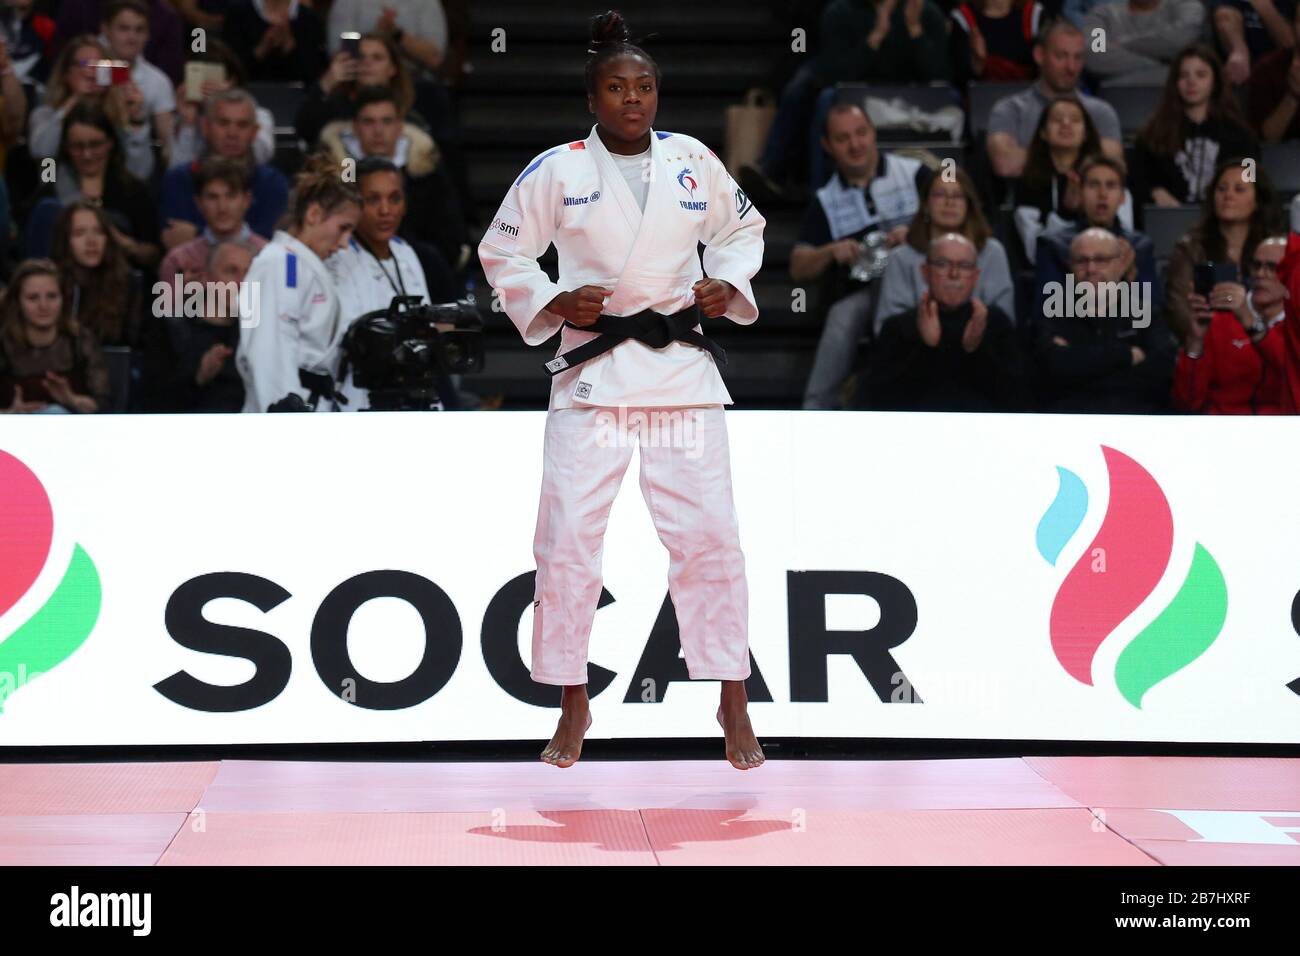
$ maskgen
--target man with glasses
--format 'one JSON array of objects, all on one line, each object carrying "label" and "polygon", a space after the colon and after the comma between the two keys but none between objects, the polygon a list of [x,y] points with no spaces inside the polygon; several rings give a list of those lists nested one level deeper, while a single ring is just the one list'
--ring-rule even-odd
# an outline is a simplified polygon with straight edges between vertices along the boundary
[{"label": "man with glasses", "polygon": [[1215,414],[1279,414],[1281,409],[1285,356],[1284,327],[1286,291],[1278,277],[1278,268],[1286,249],[1286,236],[1274,236],[1261,241],[1248,262],[1250,291],[1238,283],[1217,283],[1208,298],[1193,295],[1192,321],[1182,349],[1178,353],[1174,384],[1174,404],[1182,410]]},{"label": "man with glasses", "polygon": [[1012,319],[995,306],[988,306],[973,295],[980,276],[975,245],[960,233],[945,233],[931,240],[921,271],[926,287],[918,308],[889,317],[883,326],[858,398],[858,406],[878,409],[940,411],[1014,411],[1025,406],[1023,362]]},{"label": "man with glasses", "polygon": [[1173,337],[1164,323],[1152,320],[1150,310],[1134,305],[1133,284],[1123,281],[1134,262],[1134,252],[1125,240],[1104,229],[1089,226],[1070,243],[1071,279],[1065,285],[1067,295],[1050,296],[1041,321],[1036,343],[1045,410],[1058,412],[1157,413],[1168,409],[1174,353]]}]

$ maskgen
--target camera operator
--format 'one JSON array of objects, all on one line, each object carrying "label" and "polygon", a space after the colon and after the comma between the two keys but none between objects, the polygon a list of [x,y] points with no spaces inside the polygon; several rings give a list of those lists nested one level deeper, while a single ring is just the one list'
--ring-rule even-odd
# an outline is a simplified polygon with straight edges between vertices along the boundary
[{"label": "camera operator", "polygon": [[830,304],[803,400],[804,409],[834,409],[843,406],[839,392],[854,363],[860,338],[870,330],[889,249],[905,241],[909,224],[920,207],[919,195],[932,173],[918,160],[878,151],[875,128],[859,105],[839,103],[828,112],[823,143],[838,167],[810,203],[790,258],[790,274],[795,283],[823,282],[821,301]]},{"label": "camera operator", "polygon": [[[340,339],[350,324],[365,314],[389,308],[394,296],[418,296],[424,303],[450,302],[463,294],[450,267],[436,248],[425,244],[409,244],[397,235],[407,211],[404,180],[400,169],[388,159],[370,157],[357,164],[357,184],[362,200],[361,216],[349,244],[328,260],[327,266],[334,278],[341,308]],[[350,371],[340,388],[349,401],[343,410],[356,411],[369,407],[367,391],[355,385]],[[438,375],[439,410],[456,409],[455,390],[448,376]]]}]

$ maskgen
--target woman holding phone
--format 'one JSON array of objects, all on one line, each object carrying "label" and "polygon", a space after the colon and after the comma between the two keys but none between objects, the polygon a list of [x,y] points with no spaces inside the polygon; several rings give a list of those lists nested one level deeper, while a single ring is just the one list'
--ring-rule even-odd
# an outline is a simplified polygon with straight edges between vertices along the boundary
[{"label": "woman holding phone", "polygon": [[130,81],[129,72],[98,69],[98,63],[111,59],[107,49],[94,36],[84,34],[71,39],[55,62],[46,91],[45,102],[33,110],[28,122],[28,146],[31,156],[38,161],[59,156],[64,121],[68,113],[79,104],[87,102],[97,104],[109,119],[122,145],[124,167],[140,180],[148,179],[154,164],[152,136],[148,125],[132,126],[132,109],[140,105],[139,91]]},{"label": "woman holding phone", "polygon": [[[1181,342],[1186,346],[1194,317],[1203,325],[1208,325],[1213,310],[1235,311],[1245,298],[1244,269],[1260,242],[1268,236],[1285,232],[1275,193],[1267,174],[1258,164],[1241,158],[1229,158],[1217,166],[1207,193],[1201,221],[1177,242],[1169,258],[1166,282],[1167,315],[1170,326]],[[1202,270],[1202,275],[1216,275],[1218,279],[1207,286],[1203,279],[1200,291],[1195,288],[1196,265],[1228,265],[1230,277],[1221,270]]]},{"label": "woman holding phone", "polygon": [[344,34],[342,48],[331,59],[328,68],[316,83],[311,85],[296,117],[296,128],[300,136],[309,143],[315,143],[326,125],[332,121],[351,119],[354,112],[353,102],[359,89],[372,86],[380,86],[392,89],[398,100],[399,115],[427,131],[428,123],[411,110],[415,100],[414,85],[409,71],[392,39],[380,34]]}]

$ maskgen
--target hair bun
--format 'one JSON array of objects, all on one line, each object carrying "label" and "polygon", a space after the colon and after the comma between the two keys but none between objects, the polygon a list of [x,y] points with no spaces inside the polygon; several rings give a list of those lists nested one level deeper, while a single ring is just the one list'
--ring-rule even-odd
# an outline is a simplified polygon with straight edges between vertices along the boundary
[{"label": "hair bun", "polygon": [[625,20],[620,12],[612,10],[592,17],[590,21],[590,43],[595,47],[603,44],[624,43],[629,41],[630,33]]}]

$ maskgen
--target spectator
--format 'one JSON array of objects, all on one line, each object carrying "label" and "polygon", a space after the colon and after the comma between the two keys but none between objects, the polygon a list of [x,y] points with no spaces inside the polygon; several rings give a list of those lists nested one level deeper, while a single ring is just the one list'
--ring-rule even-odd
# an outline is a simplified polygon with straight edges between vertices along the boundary
[{"label": "spectator", "polygon": [[1220,156],[1256,156],[1258,148],[1254,137],[1243,122],[1235,99],[1225,80],[1220,59],[1207,45],[1195,44],[1181,51],[1170,69],[1160,103],[1137,138],[1135,148],[1134,191],[1140,205],[1154,203],[1166,208],[1203,201]]},{"label": "spectator", "polygon": [[1284,339],[1285,347],[1285,380],[1282,390],[1281,410],[1283,414],[1300,414],[1300,233],[1293,230],[1288,236],[1285,254],[1278,268],[1278,277],[1287,291],[1285,299]]},{"label": "spectator", "polygon": [[[203,157],[206,147],[200,125],[204,102],[213,95],[233,89],[247,87],[248,77],[241,63],[226,44],[214,37],[208,37],[206,52],[190,54],[186,63],[204,63],[220,65],[225,71],[225,80],[205,80],[197,99],[190,99],[185,83],[177,85],[177,125],[171,157],[170,167],[186,166]],[[252,154],[255,164],[270,163],[275,155],[275,120],[272,113],[264,107],[256,105],[257,133],[252,144]]]},{"label": "spectator", "polygon": [[252,185],[249,168],[242,161],[215,156],[202,161],[193,177],[194,199],[205,223],[203,231],[194,238],[171,249],[164,259],[159,271],[160,281],[171,282],[176,274],[187,277],[203,271],[213,250],[222,243],[239,242],[252,249],[255,255],[268,241],[254,232],[245,220],[253,200]]},{"label": "spectator", "polygon": [[1037,348],[1046,396],[1046,410],[1054,412],[1155,413],[1168,409],[1174,346],[1167,329],[1157,321],[1137,321],[1131,296],[1136,290],[1122,279],[1133,264],[1133,250],[1121,238],[1101,228],[1089,228],[1076,235],[1070,246],[1070,262],[1074,283],[1052,302],[1041,322]]},{"label": "spectator", "polygon": [[975,243],[960,233],[947,233],[931,238],[921,271],[927,287],[916,307],[896,314],[885,320],[870,362],[861,403],[876,409],[931,411],[1014,411],[1025,405],[1023,363],[1011,318],[998,307],[985,304],[974,292],[980,276]]},{"label": "spectator", "polygon": [[259,82],[290,82],[320,75],[326,65],[324,25],[313,9],[295,0],[231,0],[224,18],[223,35],[227,43],[246,67],[252,80]]},{"label": "spectator", "polygon": [[440,0],[381,0],[380,4],[369,0],[334,0],[329,14],[327,35],[330,55],[334,56],[341,48],[340,34],[344,32],[375,33],[390,37],[402,55],[413,68],[431,75],[440,67],[448,47],[448,30],[447,19]]},{"label": "spectator", "polygon": [[821,16],[822,50],[792,78],[783,91],[761,160],[756,164],[744,164],[738,171],[738,183],[755,199],[782,197],[792,170],[791,151],[802,154],[814,123],[819,95],[836,83],[874,79],[893,82],[947,80],[952,78],[947,56],[944,13],[929,0],[830,0]]},{"label": "spectator", "polygon": [[[148,41],[143,50],[144,59],[164,72],[173,85],[181,81],[186,40],[181,19],[166,0],[146,0],[146,16],[149,28]],[[57,55],[71,38],[84,34],[95,34],[101,29],[105,8],[111,5],[111,0],[60,0],[58,11],[53,53]]]},{"label": "spectator", "polygon": [[[1251,123],[1263,142],[1273,143],[1300,137],[1300,57],[1296,56],[1294,46],[1285,46],[1260,57],[1251,73],[1248,92]],[[1292,43],[1300,39],[1300,4],[1294,11]]]},{"label": "spectator", "polygon": [[1045,26],[1034,48],[1034,59],[1041,73],[1038,81],[1026,90],[999,100],[992,109],[989,120],[986,147],[993,171],[999,177],[1018,178],[1024,170],[1030,147],[1038,134],[1042,113],[1054,97],[1073,96],[1082,103],[1100,137],[1102,151],[1117,158],[1123,158],[1120,123],[1115,110],[1104,101],[1084,94],[1076,88],[1083,67],[1084,37],[1081,31],[1066,20],[1054,20]]},{"label": "spectator", "polygon": [[79,200],[62,209],[54,228],[51,257],[60,270],[60,287],[71,317],[94,332],[101,345],[139,347],[144,316],[142,279],[139,272],[132,269],[114,235],[114,229],[103,209],[85,200]]},{"label": "spectator", "polygon": [[[159,143],[165,169],[174,133],[176,103],[172,80],[160,69],[142,56],[149,34],[149,8],[145,0],[112,0],[105,8],[101,40],[113,58],[131,63],[130,81],[124,88],[128,125],[131,129],[152,127],[153,136]],[[152,152],[148,171],[135,173],[139,178],[147,181],[153,172]]]},{"label": "spectator", "polygon": [[[232,89],[213,95],[205,104],[200,126],[206,154],[244,161],[252,170],[252,202],[246,220],[254,232],[260,235],[273,234],[278,220],[285,210],[288,199],[288,183],[284,175],[273,166],[255,162],[252,155],[252,145],[257,135],[256,102],[245,90]],[[163,179],[161,209],[163,220],[163,242],[168,250],[197,236],[204,224],[201,212],[195,202],[193,180],[196,168],[192,165],[171,169]]]},{"label": "spectator", "polygon": [[1096,155],[1085,160],[1080,169],[1081,189],[1081,211],[1076,220],[1045,231],[1039,236],[1036,247],[1035,287],[1037,300],[1034,316],[1041,316],[1049,283],[1064,283],[1069,264],[1069,249],[1074,237],[1086,229],[1100,227],[1124,239],[1134,252],[1134,262],[1129,273],[1121,278],[1147,283],[1152,292],[1152,314],[1159,314],[1163,307],[1163,297],[1158,275],[1153,244],[1147,236],[1124,226],[1119,215],[1127,196],[1124,163],[1107,156]]},{"label": "spectator", "polygon": [[368,87],[359,92],[356,101],[356,112],[351,124],[333,122],[322,132],[321,143],[339,160],[349,156],[358,160],[373,157],[387,159],[403,171],[410,213],[405,228],[405,237],[433,243],[458,272],[464,269],[469,257],[468,231],[456,191],[435,144],[428,134],[406,122],[399,110],[395,92],[384,87]]},{"label": "spectator", "polygon": [[1247,81],[1255,64],[1265,55],[1272,51],[1290,49],[1294,41],[1289,23],[1295,12],[1295,0],[1209,0],[1209,7],[1220,50],[1226,55],[1225,73],[1230,83],[1240,85]]},{"label": "spectator", "polygon": [[145,185],[125,170],[114,127],[105,113],[90,101],[73,107],[65,119],[54,183],[45,185],[39,194],[43,198],[33,211],[28,226],[33,229],[29,253],[47,254],[50,247],[50,232],[57,209],[81,199],[100,204],[111,222],[111,233],[131,263],[143,269],[153,269],[160,257],[156,208]]},{"label": "spectator", "polygon": [[1043,4],[1034,0],[974,0],[955,5],[950,15],[954,24],[950,29],[950,58],[954,66],[954,82],[964,88],[970,81],[991,82],[1014,82],[1031,80],[1035,75],[1034,42],[1044,16]]},{"label": "spectator", "polygon": [[1171,63],[1180,50],[1198,39],[1203,25],[1205,10],[1201,0],[1128,0],[1096,7],[1086,16],[1083,29],[1086,36],[1095,36],[1095,30],[1102,30],[1105,40],[1104,47],[1088,46],[1087,69],[1107,85],[1131,85],[1158,86],[1164,84]]},{"label": "spectator", "polygon": [[[1029,148],[1028,157],[1016,197],[1015,222],[1029,264],[1035,262],[1037,237],[1044,230],[1058,227],[1079,218],[1082,206],[1080,169],[1087,158],[1099,154],[1099,136],[1085,108],[1074,96],[1056,97],[1042,114]],[[1133,228],[1132,203],[1126,192],[1125,201],[1118,212],[1125,229]]]},{"label": "spectator", "polygon": [[959,233],[971,242],[977,251],[978,273],[974,296],[1014,320],[1014,292],[1005,249],[993,235],[981,209],[973,182],[964,170],[956,169],[954,182],[942,176],[932,176],[919,192],[920,208],[908,228],[905,241],[892,249],[883,275],[879,303],[875,311],[875,331],[878,336],[885,319],[900,313],[914,313],[927,285],[922,271],[933,237],[947,233]]},{"label": "spectator", "polygon": [[920,161],[878,151],[875,129],[859,105],[838,104],[828,113],[823,144],[835,161],[836,170],[808,207],[790,258],[790,275],[796,283],[821,282],[819,302],[829,307],[804,397],[804,408],[831,409],[841,407],[840,388],[853,366],[859,342],[865,332],[870,333],[884,265],[866,266],[864,238],[869,238],[877,249],[893,249],[905,241],[910,223],[920,207],[920,192],[932,174]]},{"label": "spectator", "polygon": [[948,59],[944,11],[930,0],[832,0],[823,17],[820,74],[831,82],[870,80],[893,82],[919,82],[948,81],[953,77]]},{"label": "spectator", "polygon": [[[244,385],[233,358],[238,346],[240,328],[237,309],[229,308],[231,296],[228,290],[224,297],[204,295],[205,307],[199,315],[182,315],[168,321],[167,325],[176,359],[174,380],[171,390],[173,403],[180,412],[241,412],[245,399]],[[229,290],[237,290],[244,281],[256,251],[249,243],[239,240],[223,241],[213,247],[196,277],[198,281],[217,283]],[[210,298],[216,302],[225,302],[225,307],[209,309],[205,306]]]},{"label": "spectator", "polygon": [[1213,414],[1280,414],[1285,371],[1284,306],[1286,291],[1278,277],[1278,268],[1287,247],[1286,235],[1268,237],[1259,243],[1250,262],[1250,291],[1236,283],[1218,283],[1207,298],[1196,295],[1187,337],[1176,361],[1173,397],[1177,409]]},{"label": "spectator", "polygon": [[59,270],[52,261],[41,259],[25,261],[16,269],[0,303],[0,411],[12,413],[51,412],[94,413],[108,409],[110,393],[108,366],[94,333],[73,319],[60,289]]},{"label": "spectator", "polygon": [[1166,303],[1169,325],[1180,341],[1187,341],[1195,302],[1193,284],[1194,265],[1205,262],[1232,263],[1238,270],[1237,281],[1241,282],[1241,267],[1251,259],[1257,246],[1265,238],[1283,231],[1280,213],[1270,179],[1262,167],[1256,168],[1252,177],[1239,158],[1230,158],[1220,163],[1212,182],[1212,188],[1204,203],[1204,212],[1198,225],[1176,243],[1169,260],[1166,279],[1167,287]]},{"label": "spectator", "polygon": [[414,87],[409,71],[391,39],[375,33],[361,38],[357,57],[341,50],[331,58],[329,67],[317,83],[311,85],[296,117],[295,125],[299,136],[311,145],[317,142],[324,127],[334,120],[350,120],[355,113],[357,92],[363,87],[378,86],[391,88],[395,96],[399,114],[407,116],[408,121],[427,130],[427,121],[412,111],[415,98]]},{"label": "spectator", "polygon": [[51,51],[55,29],[55,22],[43,13],[34,12],[35,0],[3,0],[3,10],[0,14],[0,36],[3,40],[20,82],[26,85],[44,84],[48,79],[52,60]]},{"label": "spectator", "polygon": [[84,35],[75,38],[65,46],[54,65],[44,104],[33,109],[29,121],[28,147],[34,159],[54,158],[59,154],[64,123],[70,110],[84,101],[98,105],[109,118],[124,151],[124,167],[139,179],[146,178],[155,163],[149,126],[133,126],[130,121],[124,86],[98,86],[94,61],[110,58],[108,49],[92,36]]}]

